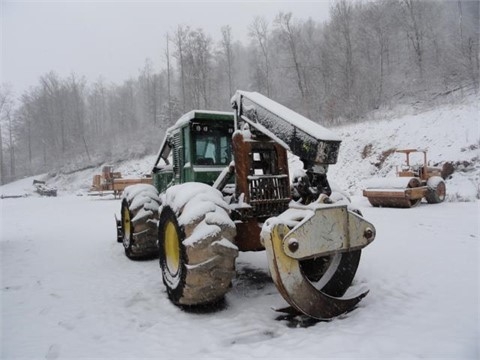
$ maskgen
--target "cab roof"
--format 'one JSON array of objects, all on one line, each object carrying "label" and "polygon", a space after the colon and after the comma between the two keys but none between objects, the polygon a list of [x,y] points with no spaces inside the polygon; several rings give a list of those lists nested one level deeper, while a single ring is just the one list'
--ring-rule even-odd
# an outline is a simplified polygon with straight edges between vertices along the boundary
[{"label": "cab roof", "polygon": [[180,119],[170,128],[166,131],[169,131],[183,126],[187,123],[194,119],[204,119],[224,121],[233,121],[234,117],[234,113],[232,112],[211,111],[207,110],[193,110],[180,117]]}]

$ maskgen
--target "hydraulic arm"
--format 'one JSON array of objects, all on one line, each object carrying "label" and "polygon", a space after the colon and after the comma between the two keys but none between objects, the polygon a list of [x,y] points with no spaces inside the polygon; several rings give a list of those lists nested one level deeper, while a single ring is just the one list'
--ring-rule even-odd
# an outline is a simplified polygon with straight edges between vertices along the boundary
[{"label": "hydraulic arm", "polygon": [[[357,267],[361,250],[375,239],[375,227],[357,213],[350,210],[348,204],[333,204],[329,198],[331,191],[327,178],[328,165],[336,163],[341,141],[334,133],[320,125],[260,94],[242,91],[238,91],[232,99],[235,116],[236,128],[241,132],[243,124],[248,124],[248,132],[260,134],[254,142],[266,137],[299,157],[303,161],[305,174],[293,184],[299,196],[298,201],[276,216],[270,218],[263,223],[261,234],[261,241],[266,250],[271,275],[279,291],[295,312],[302,313],[317,319],[329,319],[351,310],[368,292],[368,290],[349,298],[342,297],[353,279]],[[237,183],[241,183],[243,176],[237,177]],[[238,153],[245,153],[240,146]],[[239,172],[241,164],[235,164]],[[248,133],[241,138],[250,138]],[[246,188],[251,190],[253,182]],[[248,178],[257,180],[255,175]]]},{"label": "hydraulic arm", "polygon": [[298,189],[301,197],[311,199],[316,198],[323,193],[330,196],[331,192],[326,175],[329,164],[335,164],[337,160],[341,139],[331,131],[294,111],[256,92],[237,91],[231,100],[236,116],[236,122],[246,122],[257,131],[269,137],[273,140],[281,144],[288,150],[300,158],[304,165],[306,177],[299,179]]}]

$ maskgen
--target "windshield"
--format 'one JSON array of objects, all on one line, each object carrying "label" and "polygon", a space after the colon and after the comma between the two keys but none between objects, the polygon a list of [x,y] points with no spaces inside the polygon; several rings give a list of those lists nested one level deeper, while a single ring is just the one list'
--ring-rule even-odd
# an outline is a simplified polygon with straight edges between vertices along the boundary
[{"label": "windshield", "polygon": [[226,165],[230,163],[231,159],[231,133],[224,134],[219,131],[211,131],[207,132],[201,132],[195,133],[194,140],[195,138],[194,155],[194,164],[199,165]]}]

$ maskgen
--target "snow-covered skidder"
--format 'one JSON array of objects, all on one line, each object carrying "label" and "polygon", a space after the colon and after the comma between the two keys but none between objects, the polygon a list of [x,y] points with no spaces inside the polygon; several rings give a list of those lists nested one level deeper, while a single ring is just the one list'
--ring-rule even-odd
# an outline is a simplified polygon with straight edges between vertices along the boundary
[{"label": "snow-covered skidder", "polygon": [[[386,207],[409,208],[418,205],[424,197],[429,204],[433,204],[443,202],[446,196],[446,186],[444,180],[441,176],[442,169],[428,166],[426,150],[410,149],[401,149],[394,152],[405,154],[406,158],[405,164],[398,168],[397,166],[397,177],[389,178],[371,179],[368,183],[368,187],[363,190],[363,196],[367,197],[371,205],[375,207]],[[423,154],[423,164],[412,164],[410,156],[413,153],[419,153]]]},{"label": "snow-covered skidder", "polygon": [[[170,300],[176,305],[190,307],[214,303],[223,298],[232,285],[235,274],[235,261],[239,251],[265,251],[271,275],[280,293],[291,306],[287,311],[326,320],[351,310],[368,292],[363,292],[350,297],[343,296],[351,285],[358,266],[362,249],[375,239],[375,228],[343,197],[332,192],[327,179],[328,165],[336,163],[341,140],[332,132],[291,110],[258,93],[238,91],[232,99],[233,112],[192,111],[184,115],[168,130],[152,170],[153,185],[130,186],[124,191],[121,210],[122,218],[118,221],[119,237],[129,258],[136,259],[158,255],[163,279]],[[295,171],[291,185],[287,151],[297,155],[304,162],[304,169]]]}]

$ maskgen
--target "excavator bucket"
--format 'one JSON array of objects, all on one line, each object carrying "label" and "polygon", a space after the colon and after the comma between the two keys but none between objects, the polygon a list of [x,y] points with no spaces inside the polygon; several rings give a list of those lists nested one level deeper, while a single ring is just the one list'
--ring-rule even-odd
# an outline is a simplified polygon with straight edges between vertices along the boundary
[{"label": "excavator bucket", "polygon": [[[315,319],[327,320],[352,310],[369,291],[365,291],[351,297],[334,297],[314,286],[302,269],[301,260],[331,256],[336,254],[359,250],[373,241],[375,237],[375,229],[372,224],[366,221],[360,216],[348,210],[347,206],[325,205],[309,211],[308,215],[292,229],[289,217],[298,217],[298,212],[294,209],[289,209],[278,217],[268,219],[262,230],[262,240],[266,249],[271,276],[277,288],[285,300],[297,311]],[[325,270],[323,277],[332,277],[331,271]],[[318,283],[323,283],[321,278]]]}]

